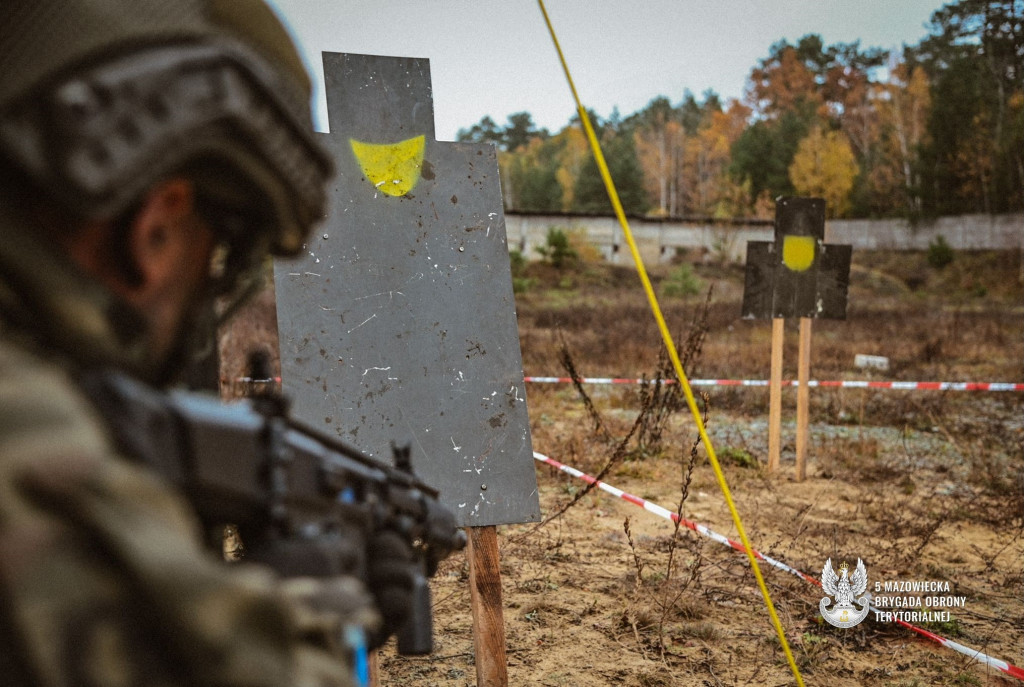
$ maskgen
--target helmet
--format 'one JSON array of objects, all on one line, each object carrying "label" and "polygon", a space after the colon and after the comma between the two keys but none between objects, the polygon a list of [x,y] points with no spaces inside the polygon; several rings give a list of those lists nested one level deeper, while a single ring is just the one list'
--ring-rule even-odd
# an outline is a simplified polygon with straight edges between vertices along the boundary
[{"label": "helmet", "polygon": [[87,219],[115,219],[129,210],[151,184],[168,175],[183,172],[195,179],[198,199],[216,208],[237,208],[249,221],[219,223],[239,252],[256,244],[280,256],[298,253],[312,225],[324,215],[325,185],[332,166],[313,137],[309,110],[310,80],[284,28],[261,0],[4,0],[0,5],[0,149],[0,154],[56,200]]}]

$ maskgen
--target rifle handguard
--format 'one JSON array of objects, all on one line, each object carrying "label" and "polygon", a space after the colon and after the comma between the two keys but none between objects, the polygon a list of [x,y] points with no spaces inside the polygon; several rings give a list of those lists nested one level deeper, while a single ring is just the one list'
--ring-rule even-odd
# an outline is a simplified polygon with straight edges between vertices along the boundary
[{"label": "rifle handguard", "polygon": [[281,398],[259,398],[226,405],[211,397],[185,392],[162,393],[118,372],[92,372],[82,376],[81,383],[109,423],[119,450],[155,470],[183,491],[210,532],[221,532],[224,524],[236,525],[246,547],[246,558],[272,566],[282,576],[356,575],[372,590],[374,580],[368,579],[367,546],[379,532],[392,531],[404,540],[414,556],[415,579],[408,620],[399,631],[399,652],[415,654],[429,653],[432,647],[430,594],[427,580],[446,556],[465,547],[466,534],[456,527],[453,514],[438,500],[438,492],[415,477],[409,467],[407,450],[396,449],[397,466],[389,466],[334,438],[306,428],[289,418]]}]

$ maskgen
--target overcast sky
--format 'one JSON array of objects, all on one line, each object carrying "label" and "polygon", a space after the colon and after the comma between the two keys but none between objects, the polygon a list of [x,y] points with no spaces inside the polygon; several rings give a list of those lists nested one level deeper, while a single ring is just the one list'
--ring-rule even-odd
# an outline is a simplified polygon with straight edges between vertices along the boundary
[{"label": "overcast sky", "polygon": [[[917,42],[927,34],[926,25],[932,13],[945,3],[935,0],[546,0],[546,6],[584,104],[606,118],[616,106],[624,116],[639,110],[658,94],[680,103],[686,88],[698,96],[711,88],[724,98],[741,97],[751,68],[768,54],[769,47],[781,38],[793,43],[808,33],[819,33],[827,45],[860,41],[862,47],[896,48]],[[502,125],[509,114],[528,110],[539,126],[560,131],[576,110],[537,2],[530,0],[381,0],[358,2],[347,0],[271,0],[301,46],[316,85],[314,117],[317,130],[327,130],[320,51],[430,58],[437,138],[452,141],[458,129],[472,126],[487,114]]]}]

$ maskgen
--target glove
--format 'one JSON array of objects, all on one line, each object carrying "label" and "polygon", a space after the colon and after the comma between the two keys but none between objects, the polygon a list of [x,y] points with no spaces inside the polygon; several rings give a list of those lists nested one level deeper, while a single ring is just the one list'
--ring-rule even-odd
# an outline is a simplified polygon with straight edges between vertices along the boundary
[{"label": "glove", "polygon": [[414,600],[414,589],[419,573],[411,547],[394,531],[384,531],[377,534],[368,544],[368,580],[367,585],[376,599],[379,612],[383,621],[381,631],[371,636],[371,648],[377,648],[407,623]]},{"label": "glove", "polygon": [[281,582],[281,589],[290,600],[299,633],[304,641],[298,646],[295,656],[296,684],[313,684],[334,687],[351,687],[369,684],[365,637],[380,632],[380,617],[375,608],[374,599],[357,579],[345,575],[329,578],[291,578]]},{"label": "glove", "polygon": [[336,644],[343,636],[345,627],[354,626],[362,628],[369,636],[381,632],[381,619],[375,608],[375,600],[357,579],[346,576],[319,579],[307,577],[289,578],[281,582],[281,590],[291,600],[297,625],[301,634],[309,641],[334,651],[339,648]]}]

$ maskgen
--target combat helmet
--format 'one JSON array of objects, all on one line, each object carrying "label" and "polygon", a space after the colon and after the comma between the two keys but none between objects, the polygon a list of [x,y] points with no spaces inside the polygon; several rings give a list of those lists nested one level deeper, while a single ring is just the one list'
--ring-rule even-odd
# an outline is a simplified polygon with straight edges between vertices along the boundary
[{"label": "combat helmet", "polygon": [[311,134],[309,78],[287,32],[262,0],[5,0],[0,5],[0,155],[59,203],[85,218],[114,219],[127,211],[149,184],[185,168],[201,179],[202,194],[221,208],[258,201],[264,205],[249,213],[260,225],[236,222],[229,240],[242,253],[256,243],[278,255],[298,253],[311,226],[324,215],[324,185],[332,167]]}]

